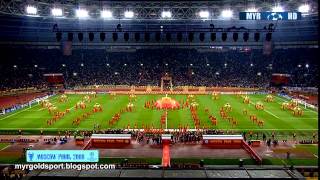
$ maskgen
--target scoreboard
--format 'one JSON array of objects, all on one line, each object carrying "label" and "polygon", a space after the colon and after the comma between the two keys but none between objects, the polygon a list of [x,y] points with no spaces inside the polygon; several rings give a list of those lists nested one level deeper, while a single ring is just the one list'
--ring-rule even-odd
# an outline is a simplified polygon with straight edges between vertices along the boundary
[{"label": "scoreboard", "polygon": [[301,12],[240,12],[239,16],[240,20],[268,20],[272,21],[279,20],[301,20]]}]

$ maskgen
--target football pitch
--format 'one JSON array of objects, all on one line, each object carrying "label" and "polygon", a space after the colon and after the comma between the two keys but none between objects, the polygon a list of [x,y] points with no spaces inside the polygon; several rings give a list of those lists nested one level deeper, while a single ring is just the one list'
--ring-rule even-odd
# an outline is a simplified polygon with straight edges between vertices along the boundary
[{"label": "football pitch", "polygon": [[[165,95],[138,95],[133,102],[135,109],[131,112],[122,112],[119,120],[112,125],[108,123],[116,113],[119,113],[120,109],[126,108],[129,102],[129,95],[120,95],[112,96],[108,94],[98,94],[96,98],[92,97],[91,102],[87,102],[85,109],[75,109],[76,103],[82,100],[85,95],[67,95],[68,99],[67,102],[59,102],[60,95],[56,95],[48,99],[52,104],[57,107],[58,111],[65,112],[67,108],[71,110],[61,118],[49,126],[46,121],[54,116],[47,109],[38,104],[10,113],[0,117],[0,130],[60,130],[93,130],[95,125],[99,125],[101,129],[126,129],[130,124],[130,128],[134,128],[135,124],[140,130],[144,126],[148,126],[157,129],[161,127],[161,117],[164,113],[164,110],[150,109],[145,107],[145,102],[159,99]],[[273,102],[265,102],[266,95],[260,94],[255,95],[248,95],[250,99],[250,104],[244,104],[242,98],[236,95],[219,95],[219,99],[214,100],[211,95],[195,95],[195,100],[198,104],[197,113],[200,120],[200,128],[204,127],[209,129],[232,130],[238,131],[247,130],[260,131],[258,130],[281,131],[303,131],[314,132],[318,131],[318,112],[310,109],[306,109],[300,105],[303,110],[303,116],[294,116],[291,110],[281,110],[282,103],[288,101],[275,95]],[[168,110],[167,121],[167,129],[178,129],[180,125],[187,126],[191,129],[195,128],[194,122],[189,107],[176,110]],[[231,104],[232,110],[228,114],[239,122],[234,127],[228,120],[220,118],[220,108],[227,103]],[[92,112],[93,106],[98,102],[102,107],[103,111],[94,113],[87,117],[82,119],[78,126],[72,123],[72,122],[83,114],[88,112]],[[254,115],[260,120],[264,121],[263,127],[259,127],[257,124],[252,122],[248,116]],[[168,95],[179,102],[187,100],[187,95]],[[255,103],[259,101],[264,104],[264,110],[256,110]],[[217,118],[217,125],[213,125],[208,115],[212,115]],[[244,109],[248,111],[244,115]]]}]

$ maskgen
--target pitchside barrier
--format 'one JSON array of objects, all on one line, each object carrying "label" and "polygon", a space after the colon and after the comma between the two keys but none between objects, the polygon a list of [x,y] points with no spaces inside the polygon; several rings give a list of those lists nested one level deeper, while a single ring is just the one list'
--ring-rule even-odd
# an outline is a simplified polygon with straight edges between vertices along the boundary
[{"label": "pitchside barrier", "polygon": [[259,164],[263,163],[262,162],[262,158],[253,150],[251,146],[247,144],[247,142],[243,139],[242,135],[203,135],[203,145],[206,146],[213,148],[223,149],[227,149],[231,148],[234,149],[238,149],[242,148],[247,151],[254,160]]},{"label": "pitchside barrier", "polygon": [[85,146],[88,146],[96,148],[104,148],[118,146],[126,146],[131,144],[131,134],[92,134],[91,138],[89,142],[90,143]]},{"label": "pitchside barrier", "polygon": [[251,90],[253,91],[227,91],[223,89],[219,90],[221,91],[202,91],[204,92],[196,91],[186,91],[188,92],[182,91],[154,91],[150,92],[142,91],[129,91],[131,90],[124,91],[114,90],[102,91],[96,92],[98,91],[85,91],[87,90],[79,91],[70,91],[70,90],[63,92],[66,94],[109,94],[114,93],[118,95],[127,95],[131,94],[144,95],[153,95],[164,94],[173,95],[171,94],[180,95],[188,95],[192,94],[197,95],[209,95],[214,92],[216,92],[222,94],[248,94],[246,95],[253,94],[267,94],[267,92],[265,91],[257,91]]},{"label": "pitchside barrier", "polygon": [[39,142],[39,139],[33,138],[0,138],[0,143],[35,143]]}]

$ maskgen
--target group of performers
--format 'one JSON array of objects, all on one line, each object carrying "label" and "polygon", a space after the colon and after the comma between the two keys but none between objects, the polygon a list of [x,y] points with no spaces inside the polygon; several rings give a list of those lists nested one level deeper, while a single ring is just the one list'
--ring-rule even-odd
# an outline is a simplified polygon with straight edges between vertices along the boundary
[{"label": "group of performers", "polygon": [[144,104],[144,108],[151,109],[155,109],[156,107],[155,106],[155,102],[157,101],[153,100],[150,100],[152,101],[146,101]]},{"label": "group of performers", "polygon": [[103,110],[102,111],[102,106],[98,103],[96,103],[93,107],[93,112],[102,112]]},{"label": "group of performers", "polygon": [[210,115],[209,118],[211,121],[212,125],[217,126],[217,122],[218,122],[216,117],[215,117],[212,115]]},{"label": "group of performers", "polygon": [[303,110],[300,108],[297,100],[292,100],[289,102],[283,102],[281,106],[281,109],[284,110],[291,110],[294,116],[302,116],[303,114]]},{"label": "group of performers", "polygon": [[256,124],[260,127],[262,128],[264,125],[264,121],[262,120],[258,120],[256,115],[250,115],[249,117],[251,121],[255,124]]},{"label": "group of performers", "polygon": [[70,112],[71,111],[67,111],[63,112],[55,112],[52,118],[48,120],[47,121],[47,125],[50,126],[60,119],[64,117],[66,113]]},{"label": "group of performers", "polygon": [[244,96],[243,99],[243,103],[248,104],[250,103],[250,100],[248,96]]},{"label": "group of performers", "polygon": [[120,113],[116,113],[112,118],[112,119],[108,121],[108,125],[111,126],[112,126],[120,119],[121,115]]},{"label": "group of performers", "polygon": [[220,115],[222,119],[227,119],[230,124],[231,122],[232,127],[236,126],[237,124],[238,126],[238,120],[237,120],[233,117],[229,116],[229,113],[232,109],[230,104],[228,103],[227,103],[222,107],[220,109]]},{"label": "group of performers", "polygon": [[255,108],[258,110],[264,110],[264,106],[262,102],[258,102],[255,104]]},{"label": "group of performers", "polygon": [[212,99],[215,100],[219,99],[219,94],[217,92],[213,92],[212,95]]},{"label": "group of performers", "polygon": [[134,94],[130,94],[129,96],[129,100],[130,102],[135,101],[137,100],[137,96]]},{"label": "group of performers", "polygon": [[132,112],[134,106],[127,106],[127,107],[123,109],[119,109],[121,110],[113,116],[111,120],[108,121],[108,125],[111,126],[112,126],[120,119],[121,115],[122,114],[126,112]]},{"label": "group of performers", "polygon": [[165,111],[161,116],[161,117],[160,121],[161,127],[166,124],[167,114],[169,114]]},{"label": "group of performers", "polygon": [[209,114],[209,110],[208,108],[205,108],[205,113],[210,116],[209,117],[209,118],[212,124],[212,125],[216,126],[218,121],[217,122],[217,118],[214,116]]},{"label": "group of performers", "polygon": [[[190,124],[182,125],[180,122],[178,126],[179,131],[184,131],[184,132],[188,129],[190,128],[189,125]],[[197,128],[196,127],[196,129],[197,129]]]},{"label": "group of performers", "polygon": [[269,95],[266,96],[265,101],[268,102],[273,102],[274,101],[274,97],[273,96],[269,94]]},{"label": "group of performers", "polygon": [[83,116],[77,117],[74,121],[73,119],[72,125],[76,125],[76,126],[80,125],[80,122],[85,119],[86,119],[94,113],[91,112],[86,112],[81,115]]},{"label": "group of performers", "polygon": [[48,109],[49,114],[55,114],[58,110],[56,106],[55,106],[50,102],[48,101],[50,100],[45,99],[47,100],[42,100],[40,103],[42,108],[44,108]]},{"label": "group of performers", "polygon": [[91,97],[88,95],[86,95],[81,99],[85,102],[91,102]]},{"label": "group of performers", "polygon": [[192,106],[190,107],[191,115],[195,125],[195,129],[199,129],[200,125],[200,120],[198,115],[196,106]]},{"label": "group of performers", "polygon": [[76,103],[75,107],[76,111],[78,108],[85,109],[86,107],[86,105],[84,101],[80,101]]},{"label": "group of performers", "polygon": [[130,104],[129,102],[126,108],[126,112],[132,112],[134,109],[134,104],[130,102]]},{"label": "group of performers", "polygon": [[62,103],[67,102],[68,99],[66,95],[64,94],[62,94],[59,99],[59,102],[64,102]]},{"label": "group of performers", "polygon": [[297,106],[294,108],[293,109],[293,115],[296,116],[302,116],[303,114],[303,112],[301,108]]}]

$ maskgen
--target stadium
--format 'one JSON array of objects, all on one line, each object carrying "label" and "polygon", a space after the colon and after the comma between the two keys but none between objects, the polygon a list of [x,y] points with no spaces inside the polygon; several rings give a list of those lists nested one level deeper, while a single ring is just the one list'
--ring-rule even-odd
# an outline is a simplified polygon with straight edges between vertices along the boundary
[{"label": "stadium", "polygon": [[[313,0],[297,1],[234,0],[196,1],[188,0],[180,1],[106,0],[57,1],[39,0],[24,1],[14,0],[1,0],[0,9],[0,76],[0,172],[3,179],[64,178],[172,178],[176,179],[195,178],[286,178],[301,179],[318,178],[318,51],[318,2]],[[72,162],[74,167],[67,167]]]}]

